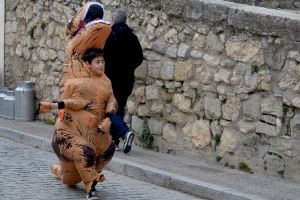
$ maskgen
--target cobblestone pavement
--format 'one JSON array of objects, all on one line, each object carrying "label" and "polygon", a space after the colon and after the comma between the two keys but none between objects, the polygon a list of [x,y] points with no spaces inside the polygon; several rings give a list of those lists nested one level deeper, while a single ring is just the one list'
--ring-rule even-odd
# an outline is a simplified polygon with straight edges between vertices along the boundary
[{"label": "cobblestone pavement", "polygon": [[[0,200],[61,200],[70,199],[74,200],[85,199],[85,193],[80,183],[77,188],[70,188],[62,184],[60,181],[53,177],[49,169],[49,165],[58,161],[55,155],[49,152],[44,151],[9,140],[0,137]],[[189,195],[168,189],[167,189],[151,184],[139,181],[107,171],[104,172],[108,180],[103,183],[97,185],[97,196],[102,200],[119,200],[117,199],[124,200],[128,199],[133,200],[139,199],[142,200],[185,200],[200,199]]]}]

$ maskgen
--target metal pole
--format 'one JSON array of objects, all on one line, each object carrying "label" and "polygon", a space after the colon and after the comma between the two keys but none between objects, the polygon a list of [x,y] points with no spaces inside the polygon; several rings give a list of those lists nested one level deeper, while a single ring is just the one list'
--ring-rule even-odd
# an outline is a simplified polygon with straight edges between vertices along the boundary
[{"label": "metal pole", "polygon": [[0,0],[0,87],[4,87],[4,72],[5,74],[4,67],[4,62],[5,46],[4,42],[5,34],[5,0]]}]

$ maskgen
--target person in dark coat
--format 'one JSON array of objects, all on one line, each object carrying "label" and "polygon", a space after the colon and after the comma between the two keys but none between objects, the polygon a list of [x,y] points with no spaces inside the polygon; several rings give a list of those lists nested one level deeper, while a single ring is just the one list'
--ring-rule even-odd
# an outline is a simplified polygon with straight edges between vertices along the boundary
[{"label": "person in dark coat", "polygon": [[123,120],[124,116],[126,103],[128,98],[132,91],[134,82],[134,72],[137,67],[142,63],[143,59],[143,54],[141,46],[137,37],[133,32],[131,28],[126,24],[127,17],[125,12],[121,10],[116,10],[112,15],[112,29],[111,33],[106,41],[104,49],[104,57],[106,65],[105,73],[110,80],[111,80],[114,94],[119,106],[117,113],[111,117],[112,124],[111,129],[112,138],[117,146],[118,146],[120,138],[124,139],[124,143],[123,148],[124,153],[128,153],[131,149],[131,145],[135,134],[131,131]]}]

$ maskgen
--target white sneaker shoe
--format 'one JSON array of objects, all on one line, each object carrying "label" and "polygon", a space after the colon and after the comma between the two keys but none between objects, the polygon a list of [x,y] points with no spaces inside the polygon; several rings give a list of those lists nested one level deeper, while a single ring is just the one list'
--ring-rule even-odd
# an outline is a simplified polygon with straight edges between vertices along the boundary
[{"label": "white sneaker shoe", "polygon": [[131,131],[128,131],[125,136],[123,148],[123,152],[125,153],[129,153],[131,149],[132,142],[134,138],[135,134]]}]

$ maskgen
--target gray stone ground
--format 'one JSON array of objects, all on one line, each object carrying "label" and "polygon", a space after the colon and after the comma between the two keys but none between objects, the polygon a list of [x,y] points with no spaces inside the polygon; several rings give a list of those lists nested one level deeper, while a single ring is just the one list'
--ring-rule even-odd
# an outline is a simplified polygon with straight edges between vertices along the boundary
[{"label": "gray stone ground", "polygon": [[[114,157],[108,168],[110,171],[136,179],[186,193],[193,194],[205,199],[224,200],[256,200],[260,199],[277,200],[298,200],[300,195],[300,182],[290,180],[286,178],[282,178],[263,176],[259,176],[255,174],[250,174],[222,167],[213,163],[209,163],[199,160],[190,159],[186,157],[170,155],[147,150],[134,146],[131,152],[125,155],[121,152],[117,152]],[[46,125],[40,121],[28,122],[20,122],[12,120],[7,120],[0,118],[0,137],[8,138],[18,142],[45,150],[52,151],[50,143],[53,132],[53,126]],[[2,181],[0,176],[0,183]]]},{"label": "gray stone ground", "polygon": [[[49,165],[52,163],[57,162],[56,156],[54,154],[9,140],[0,137],[0,200],[40,200],[44,199],[51,200],[59,200],[70,199],[74,200],[85,199],[85,193],[80,183],[77,188],[70,188],[63,185],[60,181],[53,177],[49,169]],[[120,199],[125,200],[127,199],[134,200],[138,199],[143,200],[163,200],[163,199],[167,200],[171,199],[176,200],[187,200],[200,199],[195,197],[182,193],[167,189],[151,184],[139,181],[107,171],[104,172],[107,177],[107,181],[102,184],[97,185],[97,195],[101,200]]]}]

